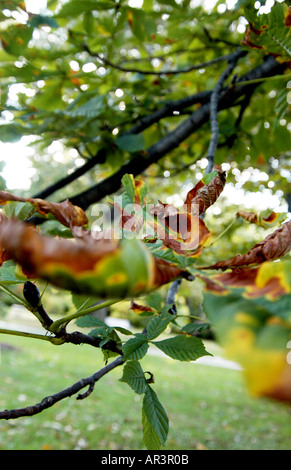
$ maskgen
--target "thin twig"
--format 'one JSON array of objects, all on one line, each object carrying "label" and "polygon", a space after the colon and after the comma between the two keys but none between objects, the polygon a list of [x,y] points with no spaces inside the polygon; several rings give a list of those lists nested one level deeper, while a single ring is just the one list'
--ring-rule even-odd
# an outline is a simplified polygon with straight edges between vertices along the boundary
[{"label": "thin twig", "polygon": [[[73,204],[75,204],[86,210],[90,205],[99,201],[106,196],[115,192],[120,189],[121,183],[121,179],[125,173],[130,173],[136,176],[144,172],[152,164],[158,162],[161,158],[174,149],[182,142],[209,120],[210,107],[209,103],[204,101],[204,104],[199,108],[188,118],[178,125],[174,130],[147,149],[145,159],[145,153],[132,156],[131,160],[127,162],[122,166],[113,174],[84,191],[69,198]],[[219,110],[230,108],[237,105],[237,100],[249,92],[250,88],[253,87],[254,80],[260,79],[283,73],[286,68],[286,64],[281,64],[270,56],[267,60],[247,73],[231,87],[227,88],[224,93],[221,93],[219,103]],[[41,223],[46,219],[40,218],[34,218],[33,223],[37,224]],[[211,93],[209,90],[209,97]]]},{"label": "thin twig", "polygon": [[210,66],[222,61],[229,60],[233,54],[229,54],[215,58],[211,60],[207,61],[181,69],[171,69],[159,71],[149,70],[143,70],[138,68],[132,67],[124,67],[119,64],[114,63],[107,58],[103,56],[96,52],[91,51],[91,50],[87,44],[83,44],[83,48],[90,56],[95,57],[105,65],[109,66],[120,71],[126,72],[139,73],[145,75],[173,75],[185,73],[189,73],[189,72]]},{"label": "thin twig", "polygon": [[97,381],[109,372],[115,368],[123,364],[124,360],[122,357],[118,357],[118,358],[98,371],[92,375],[86,378],[80,380],[69,387],[53,395],[48,396],[44,398],[41,402],[34,405],[23,408],[18,409],[6,410],[0,412],[0,419],[14,419],[26,416],[32,416],[40,413],[44,410],[51,407],[58,402],[77,393],[85,387],[89,386],[90,393],[88,391],[84,394],[78,395],[77,399],[84,398],[89,395],[93,390],[92,389]]},{"label": "thin twig", "polygon": [[76,399],[79,400],[86,398],[94,391],[95,383],[93,382],[91,383],[90,383],[87,391],[83,393],[78,395]]},{"label": "thin twig", "polygon": [[110,299],[99,304],[85,309],[80,310],[80,309],[75,312],[72,314],[61,318],[53,322],[49,329],[49,331],[51,331],[55,333],[58,332],[62,325],[68,324],[69,322],[82,316],[87,315],[91,313],[101,309],[109,306],[120,301],[122,299]]}]

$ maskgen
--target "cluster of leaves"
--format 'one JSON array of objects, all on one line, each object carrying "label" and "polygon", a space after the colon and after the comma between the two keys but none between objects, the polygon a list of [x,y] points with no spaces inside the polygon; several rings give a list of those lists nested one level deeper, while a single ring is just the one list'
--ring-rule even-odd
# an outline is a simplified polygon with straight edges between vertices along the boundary
[{"label": "cluster of leaves", "polygon": [[291,32],[290,28],[291,24],[291,8],[284,4],[276,3],[271,10],[270,14],[255,15],[253,8],[246,8],[246,15],[249,21],[249,25],[246,32],[243,44],[250,47],[258,49],[263,49],[265,53],[273,54],[281,61],[290,62],[290,54]]},{"label": "cluster of leaves", "polygon": [[[220,1],[211,12],[189,2],[144,1],[142,9],[130,7],[126,2],[112,1],[72,0],[65,3],[49,2],[46,10],[40,14],[31,14],[23,2],[4,2],[0,35],[2,47],[0,52],[1,110],[14,114],[14,120],[0,125],[0,139],[5,142],[15,142],[25,135],[35,135],[38,148],[44,152],[53,141],[60,140],[68,148],[78,148],[87,159],[104,149],[97,162],[102,168],[95,168],[94,172],[103,176],[119,168],[121,164],[138,152],[144,153],[152,143],[162,138],[184,119],[184,115],[195,111],[201,102],[184,107],[147,127],[128,134],[138,115],[143,117],[180,98],[205,90],[211,90],[223,68],[224,61],[218,60],[234,50],[245,36],[234,28],[245,18],[259,30],[261,26],[270,25],[258,38],[262,42],[263,54],[271,53],[281,58],[280,43],[284,44],[286,61],[290,50],[290,40],[287,5],[276,2],[270,15],[257,15],[257,10],[244,6],[250,2],[238,2],[236,8],[220,14]],[[235,110],[229,109],[221,117],[219,150],[216,157],[218,163],[225,161],[225,147],[231,147],[231,160],[235,159],[242,167],[260,165],[260,169],[269,173],[269,157],[290,151],[288,128],[277,124],[288,112],[288,78],[274,82],[267,81],[251,102],[240,126],[236,125],[238,116]],[[206,150],[208,142],[204,132],[199,132],[174,150],[154,171],[154,175],[184,167],[188,170]],[[245,61],[239,64],[237,73],[245,73],[251,64],[259,64],[262,49],[254,49]],[[213,61],[218,61],[206,71],[202,66],[187,73],[171,73],[189,69],[190,65]],[[11,84],[23,84],[16,102],[11,101]],[[275,39],[271,49],[267,45],[267,29]],[[286,183],[280,178],[276,187],[286,192]],[[276,134],[264,126],[264,122],[276,125]],[[181,177],[188,183],[189,172],[182,171]],[[45,184],[45,177],[41,175],[38,184]],[[76,158],[72,158],[71,168],[76,167]],[[274,114],[274,105],[278,112]]]},{"label": "cluster of leaves", "polygon": [[[175,337],[157,340],[171,323],[178,326],[178,316],[172,305],[163,306],[160,297],[149,295],[144,306],[133,300],[179,278],[200,278],[206,288],[204,308],[228,354],[242,364],[251,391],[255,394],[290,401],[291,378],[290,365],[286,363],[286,348],[291,336],[290,287],[290,260],[279,260],[288,255],[291,245],[291,221],[285,223],[246,253],[203,266],[200,261],[211,240],[211,233],[203,219],[206,210],[216,202],[223,190],[226,176],[221,166],[216,165],[213,172],[208,174],[187,193],[181,210],[170,204],[150,200],[146,183],[127,173],[122,180],[124,190],[120,203],[109,201],[120,215],[119,236],[108,238],[105,230],[93,236],[87,216],[81,208],[68,201],[54,203],[38,198],[22,197],[0,190],[0,205],[4,208],[0,215],[0,287],[29,309],[50,333],[49,340],[56,345],[64,343],[67,323],[77,318],[78,327],[91,329],[89,336],[104,352],[106,360],[119,354],[125,363],[121,380],[143,397],[142,417],[145,445],[156,450],[165,443],[169,425],[167,415],[153,388],[154,378],[151,373],[143,371],[140,362],[152,345],[176,361],[191,361],[208,354],[201,340],[195,336],[197,329],[208,328],[209,324],[186,324]],[[204,11],[202,6],[193,8],[188,0],[183,2],[144,0],[142,10],[117,1],[71,0],[61,4],[51,1],[45,14],[35,15],[27,12],[24,2],[10,0],[0,16],[1,28],[0,75],[2,79],[1,110],[13,113],[14,121],[0,126],[0,139],[5,142],[16,142],[24,135],[36,135],[40,149],[59,139],[69,148],[77,148],[82,157],[96,158],[99,165],[107,164],[105,172],[116,168],[136,154],[145,160],[149,145],[166,137],[184,117],[171,111],[163,121],[153,121],[154,125],[128,128],[136,123],[136,116],[144,116],[145,109],[151,114],[180,98],[185,98],[185,88],[195,92],[211,90],[222,70],[221,57],[229,54],[242,38],[238,33],[230,34],[230,27],[240,20],[242,13],[239,2],[230,19],[216,9],[209,13]],[[254,162],[268,172],[269,156],[290,150],[290,136],[285,126],[278,126],[275,133],[270,133],[264,123],[272,119],[273,101],[266,97],[274,85],[266,83],[248,108],[250,96],[243,98],[239,117],[227,109],[221,118],[220,139],[215,161],[222,163],[225,158],[225,146],[231,142],[232,156],[242,168]],[[254,9],[244,8],[243,13],[250,23],[242,43],[253,50],[248,59],[239,65],[239,73],[247,72],[251,62],[260,63],[259,53],[271,54],[287,67],[290,59],[290,12],[285,3],[276,3],[270,15],[257,15]],[[24,290],[24,301],[8,289],[12,286],[40,279],[76,294],[85,295],[84,304],[76,303],[76,313],[53,322],[41,309],[40,300]],[[94,310],[94,302],[102,297],[114,300],[132,298],[131,310],[150,319],[145,332],[135,334],[120,327],[109,327],[105,322],[85,315]],[[207,140],[198,134],[173,151],[171,158],[160,163],[160,171],[179,167],[181,160],[186,169],[205,151]],[[267,230],[283,223],[283,216],[275,213],[261,215],[239,211],[236,216]],[[43,231],[28,223],[35,214],[43,218],[58,221],[54,233]],[[283,86],[276,102],[279,118],[287,115],[287,87]],[[204,71],[191,70],[194,58],[204,63],[205,59],[215,65],[205,79]],[[23,94],[19,94],[17,103],[11,103],[9,91],[12,82],[23,84]],[[179,109],[188,114],[200,107],[201,101]],[[247,107],[242,127],[237,126]],[[120,335],[133,336],[124,342]],[[21,14],[22,23],[15,21]],[[217,275],[217,270],[227,271]]]},{"label": "cluster of leaves", "polygon": [[[217,199],[223,190],[226,179],[225,172],[217,165],[214,171],[187,193],[184,211],[179,211],[173,206],[163,204],[155,205],[149,204],[147,189],[142,180],[135,181],[131,175],[125,175],[122,201],[118,209],[120,213],[120,228],[125,238],[117,239],[102,238],[106,231],[102,232],[97,240],[93,238],[84,212],[67,201],[58,204],[30,198],[25,200],[4,191],[0,193],[2,207],[8,214],[16,204],[30,204],[29,217],[34,212],[53,217],[70,229],[74,240],[49,237],[40,233],[37,228],[14,218],[10,219],[1,213],[0,240],[2,254],[1,285],[24,282],[28,279],[41,279],[84,296],[120,298],[132,298],[154,291],[146,299],[146,306],[132,301],[131,309],[138,314],[151,317],[145,332],[135,334],[121,327],[110,327],[99,319],[84,314],[88,311],[80,303],[75,315],[56,322],[49,321],[39,310],[39,296],[35,302],[29,301],[31,308],[38,309],[43,326],[56,335],[56,344],[62,343],[61,332],[67,322],[76,317],[79,327],[92,328],[89,335],[96,339],[100,348],[104,350],[106,360],[121,353],[125,364],[122,378],[137,394],[143,394],[143,424],[144,438],[147,448],[158,448],[165,443],[168,430],[168,421],[166,413],[151,385],[153,378],[151,374],[147,377],[139,362],[146,354],[150,346],[156,347],[174,360],[191,361],[208,354],[201,339],[194,335],[198,328],[208,328],[210,325],[185,325],[175,337],[157,340],[170,323],[175,324],[179,316],[172,305],[162,305],[161,297],[155,293],[157,288],[179,277],[193,278],[194,274],[206,284],[205,309],[221,340],[232,357],[243,365],[252,393],[290,401],[290,365],[286,364],[286,346],[291,337],[290,310],[281,308],[290,302],[290,260],[271,263],[287,254],[291,247],[291,225],[288,221],[245,254],[204,267],[197,264],[210,234],[201,216]],[[154,235],[139,240],[125,237],[126,233],[141,228],[141,213],[150,214],[145,226],[154,228]],[[237,215],[253,223],[272,226],[283,217],[274,213],[265,218],[241,211]],[[174,227],[170,222],[179,212],[181,223],[175,226],[175,237],[170,238],[169,233],[174,234]],[[185,222],[190,234],[199,231],[188,247],[189,235],[185,236]],[[229,270],[224,274],[211,274],[216,269]],[[123,343],[120,334],[133,336]],[[135,209],[130,213],[126,210],[129,203]],[[15,262],[21,267],[21,278],[15,266]],[[197,211],[195,217],[190,217],[193,206]],[[162,222],[167,230],[161,233]],[[114,342],[114,349],[107,347]],[[188,249],[182,251],[184,244]],[[88,305],[89,298],[83,303]]]}]

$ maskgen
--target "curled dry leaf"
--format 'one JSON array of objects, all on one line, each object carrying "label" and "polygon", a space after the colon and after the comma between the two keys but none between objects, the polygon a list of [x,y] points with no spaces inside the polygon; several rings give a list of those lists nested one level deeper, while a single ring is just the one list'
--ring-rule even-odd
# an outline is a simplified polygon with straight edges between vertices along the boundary
[{"label": "curled dry leaf", "polygon": [[222,169],[220,165],[215,165],[214,170],[218,173],[211,182],[205,185],[202,180],[198,182],[196,186],[191,190],[188,193],[184,204],[188,207],[187,211],[192,213],[191,207],[195,209],[195,205],[199,206],[198,207],[198,211],[199,215],[204,213],[211,205],[215,203],[218,198],[223,190],[226,182],[226,172]]},{"label": "curled dry leaf", "polygon": [[198,215],[194,215],[189,212],[181,211],[174,207],[175,206],[160,203],[158,206],[154,206],[151,210],[151,214],[157,216],[156,219],[148,224],[154,226],[154,230],[157,234],[157,238],[163,241],[164,246],[169,248],[179,254],[194,256],[199,253],[201,248],[209,238],[210,233],[202,219]]},{"label": "curled dry leaf", "polygon": [[255,224],[264,228],[269,228],[276,224],[281,223],[282,223],[282,221],[286,219],[286,215],[284,213],[280,213],[272,212],[268,215],[264,217],[265,216],[252,212],[238,211],[236,214],[237,217],[241,217],[247,221],[252,224]]},{"label": "curled dry leaf", "polygon": [[78,206],[74,206],[71,202],[67,200],[63,202],[59,203],[48,202],[48,201],[36,198],[25,198],[17,196],[5,191],[0,191],[0,205],[4,205],[12,201],[17,202],[28,202],[34,206],[36,211],[37,212],[45,216],[51,214],[61,223],[65,226],[71,229],[74,227],[81,227],[87,225],[88,221],[87,217],[84,211]]},{"label": "curled dry leaf", "polygon": [[231,269],[260,264],[266,261],[272,261],[281,258],[289,252],[291,248],[291,221],[288,221],[280,227],[280,228],[269,235],[261,242],[255,245],[247,254],[243,255],[239,254],[227,260],[218,262],[210,266],[204,267],[199,269],[220,269],[224,270],[229,268]]},{"label": "curled dry leaf", "polygon": [[231,289],[243,289],[243,296],[251,299],[264,296],[270,300],[274,300],[284,295],[291,293],[291,279],[289,277],[291,262],[283,260],[277,263],[269,262],[263,262],[260,266],[251,268],[242,268],[223,273],[208,275],[195,275],[205,282],[205,290],[217,295],[225,295],[229,293]]},{"label": "curled dry leaf", "polygon": [[108,297],[115,298],[140,295],[180,277],[184,277],[191,280],[189,273],[169,263],[153,257],[143,242],[135,239],[122,241],[101,239],[97,240],[89,237],[85,240],[57,239],[48,237],[41,234],[33,227],[15,220],[4,220],[0,226],[0,245],[5,251],[7,257],[16,261],[30,278],[36,278],[45,280],[59,287],[75,292],[101,297]]},{"label": "curled dry leaf", "polygon": [[[147,188],[142,181],[135,181],[132,175],[125,175],[122,180],[125,191],[125,197],[123,203],[130,202],[131,206],[122,207],[119,203],[113,202],[112,204],[119,214],[119,228],[137,233],[141,233],[142,229],[146,239],[159,240],[163,242],[164,247],[169,248],[179,255],[192,256],[198,256],[209,237],[210,233],[204,222],[199,216],[198,211],[191,213],[190,195],[188,199],[189,204],[184,204],[183,209],[178,209],[174,206],[170,204],[165,204],[160,201],[157,205],[146,204],[146,196]],[[195,188],[195,195],[199,188],[208,188],[204,194],[208,194],[208,202],[203,205],[205,206],[210,203],[209,200],[213,203],[222,188],[222,172],[219,167],[216,167],[215,177],[210,183],[206,185],[201,180]],[[204,195],[200,194],[198,198],[202,201]]]}]

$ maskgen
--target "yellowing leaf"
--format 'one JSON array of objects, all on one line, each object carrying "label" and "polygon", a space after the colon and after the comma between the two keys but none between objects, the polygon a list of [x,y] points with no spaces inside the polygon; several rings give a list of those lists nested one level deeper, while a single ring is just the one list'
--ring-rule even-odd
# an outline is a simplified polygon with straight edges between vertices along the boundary
[{"label": "yellowing leaf", "polygon": [[206,291],[204,301],[204,309],[214,326],[220,343],[225,350],[227,357],[239,363],[242,367],[248,388],[253,395],[269,397],[291,403],[291,366],[287,360],[288,345],[291,339],[291,261],[287,260],[276,262],[265,262],[257,268],[238,270],[217,275],[198,276],[206,280]]},{"label": "yellowing leaf", "polygon": [[28,202],[34,206],[36,211],[37,212],[45,216],[52,214],[59,222],[68,227],[72,229],[74,227],[81,227],[87,225],[88,221],[87,217],[84,211],[79,207],[74,205],[67,200],[63,202],[59,203],[48,202],[48,201],[36,198],[24,198],[10,193],[5,191],[0,191],[0,205],[5,205],[12,201],[19,202]]},{"label": "yellowing leaf", "polygon": [[288,221],[280,228],[268,236],[261,242],[255,245],[247,254],[243,255],[239,254],[227,260],[221,261],[209,266],[200,269],[223,269],[221,270],[241,268],[247,266],[254,266],[267,261],[277,260],[287,254],[291,248],[291,221]]},{"label": "yellowing leaf", "polygon": [[277,224],[282,223],[286,218],[286,214],[282,213],[280,213],[270,212],[268,215],[264,216],[264,214],[259,214],[252,212],[238,211],[236,215],[237,217],[241,217],[248,221],[250,223],[255,224],[264,228],[270,228]]},{"label": "yellowing leaf", "polygon": [[35,228],[15,220],[10,221],[5,218],[0,225],[0,245],[4,251],[6,259],[13,259],[21,266],[25,275],[35,278],[43,279],[59,287],[76,292],[95,296],[117,298],[121,297],[136,296],[148,292],[181,276],[192,279],[189,273],[165,261],[153,257],[144,243],[136,239],[119,241],[110,239],[94,240],[88,232],[87,237],[76,240],[51,238],[40,234]]}]

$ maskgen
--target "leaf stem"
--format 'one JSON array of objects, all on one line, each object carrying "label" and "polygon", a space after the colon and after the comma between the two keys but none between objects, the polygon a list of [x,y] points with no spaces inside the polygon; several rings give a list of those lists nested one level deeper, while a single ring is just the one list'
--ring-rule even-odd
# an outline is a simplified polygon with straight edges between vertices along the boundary
[{"label": "leaf stem", "polygon": [[4,291],[5,293],[11,297],[20,304],[26,307],[26,308],[28,307],[26,302],[20,297],[1,284],[0,285],[0,289]]},{"label": "leaf stem", "polygon": [[0,334],[6,334],[10,335],[19,336],[30,338],[38,339],[51,342],[51,343],[56,344],[62,344],[64,341],[59,338],[52,337],[45,335],[38,334],[27,332],[19,331],[10,329],[0,328]]},{"label": "leaf stem", "polygon": [[208,323],[208,321],[198,316],[192,315],[177,315],[176,318],[182,317],[198,320],[203,322]]},{"label": "leaf stem", "polygon": [[70,322],[70,321],[91,313],[114,304],[121,301],[123,299],[111,299],[104,302],[85,309],[79,309],[71,315],[63,317],[53,322],[49,329],[51,331],[55,333],[58,332],[61,326]]},{"label": "leaf stem", "polygon": [[253,84],[261,82],[277,80],[282,79],[286,79],[287,81],[290,76],[291,78],[291,74],[285,74],[281,75],[277,75],[269,77],[265,77],[249,80],[235,82],[234,86],[246,85]]},{"label": "leaf stem", "polygon": [[231,227],[234,223],[235,223],[236,219],[237,218],[233,219],[231,223],[214,239],[208,247],[205,248],[209,248],[212,247],[214,243],[224,235]]}]

